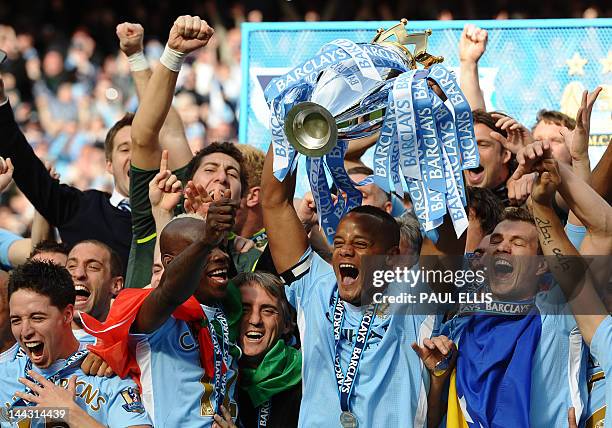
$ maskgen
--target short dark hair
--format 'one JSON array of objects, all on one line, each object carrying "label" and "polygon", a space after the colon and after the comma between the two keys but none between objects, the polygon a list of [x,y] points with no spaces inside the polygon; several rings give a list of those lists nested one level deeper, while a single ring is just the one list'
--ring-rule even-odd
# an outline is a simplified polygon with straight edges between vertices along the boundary
[{"label": "short dark hair", "polygon": [[499,115],[508,116],[504,113],[495,111],[492,112],[488,112],[481,109],[477,109],[472,112],[474,125],[479,123],[484,125],[488,127],[494,131],[499,133],[505,137],[507,137],[507,132],[496,126],[497,119],[495,119],[491,114],[501,114]]},{"label": "short dark hair", "polygon": [[500,221],[521,221],[530,223],[535,226],[535,221],[532,215],[528,209],[524,207],[506,207],[503,212]]},{"label": "short dark hair", "polygon": [[42,295],[49,297],[51,304],[61,310],[65,308],[70,304],[74,305],[76,296],[74,285],[70,274],[65,268],[49,261],[39,261],[35,260],[24,263],[12,271],[9,278],[8,289],[9,300],[13,293],[21,289],[30,290]]},{"label": "short dark hair", "polygon": [[212,143],[196,153],[187,166],[186,175],[187,180],[192,180],[195,173],[199,167],[204,157],[210,154],[217,153],[223,153],[233,158],[238,162],[240,169],[241,196],[244,196],[248,190],[248,174],[246,170],[242,153],[237,146],[230,142],[214,142]]},{"label": "short dark hair", "polygon": [[[351,168],[347,171],[348,176],[349,175],[358,174],[362,174],[368,176],[374,175],[374,171],[370,168],[364,165],[359,165]],[[384,194],[388,201],[391,201],[391,194],[386,192],[381,188],[377,186]]]},{"label": "short dark hair", "polygon": [[114,140],[117,133],[123,128],[127,126],[131,126],[134,118],[134,114],[128,112],[118,121],[111,127],[107,133],[104,144],[104,148],[106,160],[111,160],[114,146]]},{"label": "short dark hair", "polygon": [[38,243],[30,253],[30,258],[42,253],[54,253],[63,254],[67,256],[69,252],[68,247],[63,243],[58,243],[54,241],[49,240],[45,240]]},{"label": "short dark hair", "polygon": [[[488,112],[481,109],[477,109],[472,112],[473,116],[473,121],[474,125],[479,123],[484,125],[496,132],[507,138],[507,132],[496,126],[497,120],[491,115],[498,114],[503,116],[510,117],[506,114],[498,111]],[[510,174],[515,170],[517,166],[516,160],[514,154],[512,154],[510,159],[507,164]],[[501,153],[505,149],[503,145],[500,143],[499,145]]]},{"label": "short dark hair", "polygon": [[492,233],[498,223],[501,221],[504,208],[499,199],[491,189],[477,187],[467,186],[468,208],[472,208],[476,217],[480,224],[482,230],[485,235]]},{"label": "short dark hair", "polygon": [[350,175],[353,174],[363,174],[368,176],[373,174],[374,173],[372,169],[364,165],[359,165],[351,168],[346,172]]},{"label": "short dark hair", "polygon": [[110,272],[112,277],[123,276],[123,265],[121,259],[116,251],[106,244],[100,241],[92,239],[87,240],[79,241],[72,247],[74,249],[78,245],[88,243],[102,248],[108,252],[110,257]]},{"label": "short dark hair", "polygon": [[[534,226],[534,228],[537,228],[534,217],[526,207],[522,206],[520,207],[506,207],[503,212],[502,217],[500,221],[513,221],[517,222],[520,221],[528,223]],[[543,253],[539,239],[537,241],[538,246],[537,253],[541,255]]]},{"label": "short dark hair", "polygon": [[363,214],[375,217],[383,222],[385,230],[381,231],[380,235],[389,240],[390,246],[398,246],[400,241],[400,227],[393,216],[380,208],[368,205],[363,205],[354,208],[348,213],[353,214]]},{"label": "short dark hair", "polygon": [[552,123],[561,126],[567,127],[568,129],[573,130],[576,125],[576,121],[567,115],[561,112],[557,111],[542,109],[537,113],[536,122],[534,128],[542,121]]}]

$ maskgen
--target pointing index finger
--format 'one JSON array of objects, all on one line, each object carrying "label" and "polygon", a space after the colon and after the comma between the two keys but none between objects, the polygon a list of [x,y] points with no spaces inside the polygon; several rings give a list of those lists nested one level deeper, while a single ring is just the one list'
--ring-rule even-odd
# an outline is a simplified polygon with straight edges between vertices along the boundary
[{"label": "pointing index finger", "polygon": [[168,168],[168,151],[163,149],[160,164],[160,172],[166,171]]}]

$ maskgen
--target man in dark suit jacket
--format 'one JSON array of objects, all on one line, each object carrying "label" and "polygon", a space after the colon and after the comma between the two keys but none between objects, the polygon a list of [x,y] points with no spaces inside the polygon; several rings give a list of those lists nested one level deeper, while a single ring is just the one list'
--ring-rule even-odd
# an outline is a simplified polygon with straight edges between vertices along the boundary
[{"label": "man in dark suit jacket", "polygon": [[131,126],[133,115],[128,113],[109,130],[105,143],[106,165],[107,171],[112,174],[114,181],[113,195],[93,189],[82,191],[52,178],[42,162],[35,154],[15,120],[12,109],[5,94],[2,79],[0,81],[0,156],[11,159],[14,166],[13,180],[38,211],[49,223],[58,228],[63,242],[71,248],[77,242],[91,239],[101,241],[116,251],[121,256],[124,272],[127,265],[132,235],[129,199],[129,179],[128,175],[131,151]]}]

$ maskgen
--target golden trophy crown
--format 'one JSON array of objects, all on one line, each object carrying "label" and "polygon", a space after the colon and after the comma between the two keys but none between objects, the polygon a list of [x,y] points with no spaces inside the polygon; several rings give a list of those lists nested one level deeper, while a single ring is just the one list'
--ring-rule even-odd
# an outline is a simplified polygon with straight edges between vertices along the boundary
[{"label": "golden trophy crown", "polygon": [[[443,56],[436,56],[432,55],[427,52],[428,38],[432,33],[432,29],[428,29],[422,32],[412,33],[408,33],[405,27],[408,23],[408,19],[402,18],[398,24],[386,30],[382,28],[378,29],[376,35],[371,43],[379,44],[394,47],[400,49],[408,58],[409,64],[412,69],[417,69],[417,62],[427,68],[434,64],[440,63],[444,61]],[[412,51],[407,47],[411,45],[415,47]]]},{"label": "golden trophy crown", "polygon": [[[377,93],[385,86],[384,81],[396,77],[405,70],[390,68],[382,72],[383,82],[372,81],[363,81],[363,91],[359,93],[350,91],[342,77],[330,69],[321,73],[310,100],[296,104],[287,114],[284,123],[285,134],[288,140],[298,152],[310,157],[321,156],[329,152],[335,146],[337,139],[352,140],[364,138],[378,133],[383,123],[387,106],[383,103],[367,103],[371,99],[375,99]],[[379,29],[371,44],[376,44],[397,53],[407,68],[416,70],[419,64],[427,68],[434,64],[443,62],[444,58],[427,53],[428,38],[432,33],[431,29],[409,34],[406,30],[407,19],[402,19],[398,24],[386,30]],[[364,105],[374,105],[374,107],[364,110]],[[412,50],[408,46],[415,46]]]}]

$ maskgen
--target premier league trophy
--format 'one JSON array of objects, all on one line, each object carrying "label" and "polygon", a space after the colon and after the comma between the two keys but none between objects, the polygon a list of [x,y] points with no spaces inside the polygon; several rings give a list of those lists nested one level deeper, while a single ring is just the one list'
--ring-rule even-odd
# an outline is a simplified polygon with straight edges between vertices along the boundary
[{"label": "premier league trophy", "polygon": [[[271,128],[274,157],[274,174],[280,181],[296,168],[299,154],[305,155],[310,184],[319,214],[319,222],[328,239],[332,239],[339,221],[349,210],[361,204],[361,195],[344,169],[344,156],[350,140],[377,137],[374,153],[374,175],[361,184],[373,182],[385,191],[403,196],[406,189],[410,194],[415,212],[424,231],[434,233],[446,213],[450,213],[458,237],[467,229],[466,201],[462,170],[477,167],[479,160],[470,107],[453,74],[441,65],[443,58],[427,54],[427,42],[432,30],[409,34],[405,27],[408,21],[404,20],[388,30],[379,29],[372,43],[358,43],[345,39],[338,39],[323,46],[316,55],[270,83],[264,92],[271,111]],[[347,194],[333,203],[326,174],[326,169],[338,190]]]}]

